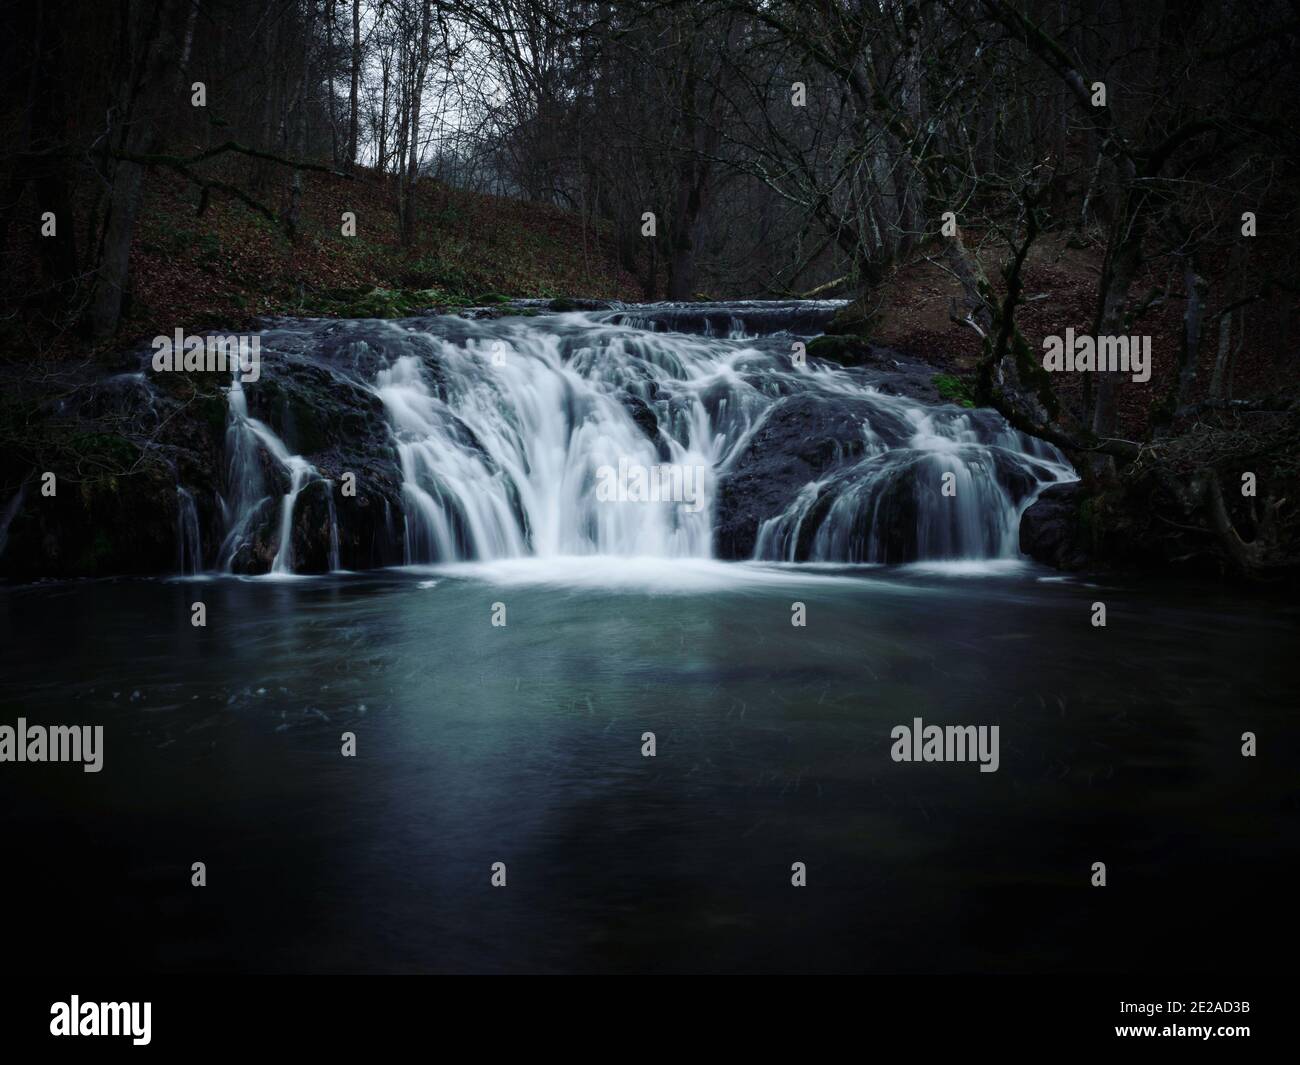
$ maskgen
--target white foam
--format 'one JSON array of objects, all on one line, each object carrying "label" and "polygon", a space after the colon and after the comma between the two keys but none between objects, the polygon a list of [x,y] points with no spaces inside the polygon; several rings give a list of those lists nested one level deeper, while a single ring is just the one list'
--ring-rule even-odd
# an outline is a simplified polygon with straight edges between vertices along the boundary
[{"label": "white foam", "polygon": [[1001,577],[1021,575],[1031,568],[1032,563],[1021,559],[972,559],[968,560],[939,560],[910,563],[899,567],[904,571],[917,574],[947,576]]},{"label": "white foam", "polygon": [[582,556],[525,557],[477,562],[448,563],[443,565],[402,567],[403,571],[419,575],[428,573],[504,586],[539,586],[617,590],[634,590],[666,594],[684,594],[780,586],[803,587],[829,583],[860,584],[858,578],[842,573],[815,572],[803,567],[746,562],[724,562],[706,559],[641,556],[590,555]]}]

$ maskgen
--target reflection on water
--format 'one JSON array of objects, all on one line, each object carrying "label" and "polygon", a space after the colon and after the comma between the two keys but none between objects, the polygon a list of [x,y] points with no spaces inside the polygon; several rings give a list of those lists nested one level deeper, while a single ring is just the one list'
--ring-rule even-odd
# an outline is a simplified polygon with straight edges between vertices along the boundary
[{"label": "reflection on water", "polygon": [[[1218,592],[1083,586],[1028,566],[796,567],[591,559],[504,562],[297,581],[96,582],[0,590],[4,706],[0,722],[104,723],[105,770],[91,775],[69,766],[0,765],[7,912],[26,915],[10,947],[19,967],[329,971],[669,970],[996,971],[1222,969],[1277,941],[1242,928],[1284,930],[1285,864],[1298,839],[1292,777],[1297,749],[1290,668],[1297,613],[1273,604],[1236,605]],[[917,716],[927,723],[1000,725],[1001,769],[891,762],[889,729]],[[1092,862],[1107,862],[1109,887],[1088,887]],[[1259,758],[1240,757],[1240,734],[1259,734]],[[191,862],[206,861],[209,887],[189,887]],[[207,603],[208,627],[190,627],[190,603]],[[494,861],[508,864],[509,887],[489,886]],[[807,863],[808,888],[789,885],[793,861]],[[342,732],[357,734],[358,758],[340,757]],[[1091,627],[1091,603],[1107,602],[1108,627]],[[656,733],[658,757],[640,756],[644,732]],[[807,627],[791,626],[793,602],[806,604]],[[489,623],[496,602],[507,607],[506,627]]]}]

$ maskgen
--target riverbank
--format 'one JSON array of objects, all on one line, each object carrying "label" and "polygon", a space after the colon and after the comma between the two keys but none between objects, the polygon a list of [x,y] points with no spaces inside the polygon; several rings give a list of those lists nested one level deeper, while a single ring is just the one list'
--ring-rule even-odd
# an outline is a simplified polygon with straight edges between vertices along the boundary
[{"label": "riverbank", "polygon": [[[130,286],[116,338],[95,346],[71,326],[15,313],[0,328],[0,361],[47,365],[88,357],[111,358],[124,347],[176,328],[246,330],[266,316],[397,317],[430,307],[453,308],[525,297],[637,298],[637,282],[618,263],[609,226],[558,207],[466,191],[428,178],[417,186],[418,225],[413,245],[401,244],[393,177],[359,167],[354,177],[304,170],[300,217],[293,237],[286,228],[230,198],[214,196],[202,207],[196,186],[163,170],[145,175],[144,204],[131,246]],[[24,245],[8,268],[18,275],[35,272],[34,249]],[[87,203],[77,212],[78,221],[91,210]]]}]

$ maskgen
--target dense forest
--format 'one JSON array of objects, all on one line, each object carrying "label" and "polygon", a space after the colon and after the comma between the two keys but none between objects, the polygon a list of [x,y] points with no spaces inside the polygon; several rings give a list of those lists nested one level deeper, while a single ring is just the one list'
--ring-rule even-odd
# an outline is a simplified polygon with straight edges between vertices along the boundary
[{"label": "dense forest", "polygon": [[[1052,0],[700,0],[600,3],[559,0],[39,0],[12,7],[4,40],[0,220],[6,392],[0,505],[34,477],[58,432],[41,428],[86,360],[108,365],[140,338],[181,325],[228,325],[263,314],[382,315],[527,297],[661,300],[835,298],[848,301],[808,353],[851,366],[882,345],[944,368],[950,398],[998,410],[1013,426],[1062,448],[1085,479],[1052,499],[1050,560],[1175,564],[1262,580],[1293,575],[1300,552],[1296,331],[1297,100],[1300,9],[1294,2]],[[1043,342],[1070,329],[1079,336],[1150,338],[1151,374],[1046,372]]]}]

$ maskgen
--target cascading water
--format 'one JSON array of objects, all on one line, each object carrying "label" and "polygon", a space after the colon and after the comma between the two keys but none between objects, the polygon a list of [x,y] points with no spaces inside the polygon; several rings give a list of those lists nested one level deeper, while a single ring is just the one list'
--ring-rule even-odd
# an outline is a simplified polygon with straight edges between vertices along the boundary
[{"label": "cascading water", "polygon": [[202,570],[203,558],[198,516],[194,499],[191,493],[183,487],[178,486],[177,557],[178,572],[183,575],[197,574]]},{"label": "cascading water", "polygon": [[0,512],[0,554],[3,554],[8,542],[9,528],[22,506],[26,493],[26,484],[23,483]]},{"label": "cascading water", "polygon": [[[326,481],[314,466],[300,455],[292,454],[282,440],[263,422],[250,416],[240,373],[236,369],[228,396],[229,412],[226,436],[228,462],[227,482],[232,491],[230,498],[222,501],[228,530],[219,553],[219,564],[223,570],[232,571],[237,557],[249,544],[264,510],[274,505],[274,496],[267,493],[261,464],[262,454],[268,455],[288,477],[288,488],[279,503],[278,542],[270,567],[271,574],[285,575],[294,573],[293,533],[295,504],[305,485],[312,480]],[[332,522],[330,531],[332,552],[337,561],[337,526]]]},{"label": "cascading water", "polygon": [[337,512],[334,501],[331,482],[325,497],[328,503],[329,527],[329,551],[328,555],[329,567],[332,572],[339,571],[341,567],[341,562]]},{"label": "cascading water", "polygon": [[[277,351],[375,399],[397,468],[394,492],[381,498],[384,517],[370,537],[397,536],[394,558],[410,563],[595,555],[706,559],[718,552],[723,526],[750,523],[721,555],[777,561],[872,562],[1016,557],[1019,516],[1045,484],[1075,478],[1057,449],[1013,430],[993,411],[964,409],[919,396],[934,370],[895,363],[856,369],[792,359],[795,339],[818,333],[837,303],[662,305],[479,320],[448,316],[394,321],[290,322],[262,335],[263,366],[274,366]],[[258,532],[276,527],[271,573],[293,572],[297,502],[310,483],[326,481],[329,568],[340,569],[337,510],[349,507],[311,461],[291,451],[265,422],[250,416],[244,386],[236,379],[228,396],[226,529],[218,561],[227,569]],[[607,494],[601,484],[630,470],[654,478],[667,469],[695,492],[689,499]],[[266,470],[277,470],[287,489],[279,496],[266,486]]]},{"label": "cascading water", "polygon": [[924,409],[889,396],[875,395],[868,400],[879,409],[877,417],[863,423],[863,455],[822,480],[809,483],[783,512],[765,521],[758,531],[756,557],[783,561],[884,562],[935,559],[1015,558],[1018,554],[1019,518],[1044,482],[1074,479],[1069,467],[1053,446],[1015,431],[992,412],[941,408]]},{"label": "cascading water", "polygon": [[[425,366],[416,356],[402,355],[378,375],[377,388],[393,428],[401,460],[407,523],[406,559],[411,562],[599,553],[708,557],[710,542],[708,513],[670,506],[610,506],[599,501],[595,489],[599,470],[625,462],[647,467],[660,463],[659,450],[618,396],[633,357],[621,350],[621,336],[602,349],[576,348],[562,336],[523,326],[469,339],[465,345],[439,339],[436,355],[444,384],[441,396],[430,390]],[[678,436],[663,439],[669,462],[711,468],[718,455],[706,420],[693,408],[680,421]]]}]

